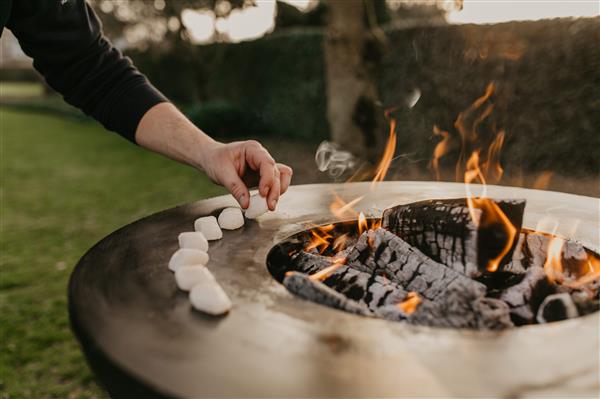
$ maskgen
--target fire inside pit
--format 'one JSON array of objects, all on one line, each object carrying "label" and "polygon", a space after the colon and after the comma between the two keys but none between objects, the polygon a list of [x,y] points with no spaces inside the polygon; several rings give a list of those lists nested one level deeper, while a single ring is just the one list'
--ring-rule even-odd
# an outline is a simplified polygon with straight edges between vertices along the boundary
[{"label": "fire inside pit", "polygon": [[266,259],[271,274],[291,292],[303,298],[356,314],[426,326],[498,330],[529,324],[553,322],[584,315],[600,309],[600,257],[594,252],[571,240],[521,227],[525,205],[525,200],[475,199],[432,200],[397,206],[386,210],[381,218],[366,219],[362,213],[357,220],[318,226],[290,237],[273,248]]}]

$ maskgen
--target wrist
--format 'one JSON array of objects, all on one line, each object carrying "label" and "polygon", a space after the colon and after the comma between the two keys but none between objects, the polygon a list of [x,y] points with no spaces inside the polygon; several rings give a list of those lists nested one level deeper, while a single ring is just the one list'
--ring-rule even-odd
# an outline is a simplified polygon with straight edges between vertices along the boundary
[{"label": "wrist", "polygon": [[189,164],[199,170],[206,172],[209,168],[210,154],[214,152],[218,148],[224,144],[213,139],[200,130],[198,128],[199,132],[199,137],[195,148],[190,148],[190,160]]}]

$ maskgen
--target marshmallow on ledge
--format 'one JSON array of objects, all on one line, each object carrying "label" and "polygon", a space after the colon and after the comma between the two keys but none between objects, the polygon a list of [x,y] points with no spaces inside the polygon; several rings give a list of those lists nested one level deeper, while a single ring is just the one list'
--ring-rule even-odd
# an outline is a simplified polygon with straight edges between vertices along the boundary
[{"label": "marshmallow on ledge", "polygon": [[248,208],[245,210],[245,214],[246,218],[250,219],[254,219],[264,214],[269,210],[267,204],[266,198],[263,197],[259,194],[255,194],[250,197],[249,204]]},{"label": "marshmallow on ledge", "polygon": [[232,305],[231,301],[220,285],[215,280],[198,283],[192,287],[189,296],[190,302],[195,309],[208,314],[216,316],[225,314],[231,309]]},{"label": "marshmallow on ledge", "polygon": [[209,257],[207,253],[203,251],[195,249],[187,248],[181,248],[174,253],[171,258],[169,262],[168,266],[171,271],[175,271],[179,268],[183,266],[194,265],[205,265],[208,263]]},{"label": "marshmallow on ledge", "polygon": [[215,279],[211,272],[203,265],[192,265],[190,266],[182,266],[178,268],[175,272],[175,280],[178,288],[184,291],[188,291],[198,284],[203,283],[210,283],[215,281]]},{"label": "marshmallow on ledge", "polygon": [[218,217],[218,222],[219,226],[223,229],[230,230],[234,230],[239,228],[244,225],[244,218],[240,209],[232,207],[230,208],[226,208],[222,211]]},{"label": "marshmallow on ledge", "polygon": [[209,247],[208,242],[203,233],[198,231],[192,232],[184,232],[178,235],[178,239],[180,248],[188,248],[195,249],[207,252]]},{"label": "marshmallow on ledge", "polygon": [[207,240],[216,240],[221,239],[223,235],[221,230],[217,222],[217,219],[213,216],[199,217],[194,223],[194,227],[197,232],[202,232]]}]

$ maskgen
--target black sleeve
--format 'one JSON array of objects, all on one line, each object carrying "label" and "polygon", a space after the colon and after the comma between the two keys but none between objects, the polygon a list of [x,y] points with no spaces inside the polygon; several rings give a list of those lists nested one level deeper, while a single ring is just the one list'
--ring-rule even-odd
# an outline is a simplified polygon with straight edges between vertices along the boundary
[{"label": "black sleeve", "polygon": [[83,0],[18,0],[13,3],[13,7],[7,26],[18,39],[23,51],[34,60],[34,67],[41,73],[52,88],[61,94],[68,103],[80,109],[100,122],[108,129],[116,132],[135,143],[135,131],[142,116],[153,106],[167,100],[133,65],[130,59],[122,55],[103,35],[100,21],[89,5]]}]

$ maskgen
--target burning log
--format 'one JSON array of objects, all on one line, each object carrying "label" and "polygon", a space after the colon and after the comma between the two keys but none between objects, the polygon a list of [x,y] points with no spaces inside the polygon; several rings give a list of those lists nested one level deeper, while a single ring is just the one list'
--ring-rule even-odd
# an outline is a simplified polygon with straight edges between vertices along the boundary
[{"label": "burning log", "polygon": [[576,241],[548,235],[548,234],[530,231],[523,231],[520,236],[518,246],[514,253],[511,267],[516,268],[543,267],[546,263],[551,244],[554,240],[559,241],[559,246],[557,255],[560,260],[559,264],[563,264],[574,272],[577,272],[577,264],[580,264],[588,258],[588,254],[582,244]]},{"label": "burning log", "polygon": [[511,315],[516,323],[523,324],[533,323],[535,311],[545,296],[550,293],[551,289],[550,285],[543,268],[536,266],[532,266],[527,271],[522,281],[508,288],[500,295],[500,299],[509,305]]},{"label": "burning log", "polygon": [[[320,280],[327,286],[339,293],[343,294],[348,298],[364,305],[373,311],[377,307],[392,303],[397,303],[406,297],[407,293],[400,287],[396,284],[389,281],[385,277],[360,271],[349,267],[339,263],[337,268],[335,268],[335,261],[330,258],[303,252],[301,252],[293,256],[296,271],[308,274],[310,278]],[[315,274],[333,266],[331,272],[325,274],[320,278]]]},{"label": "burning log", "polygon": [[[517,242],[517,236],[511,235],[507,227],[513,228],[517,235],[521,228],[525,204],[525,200],[493,200],[485,198],[470,201],[466,199],[428,200],[390,208],[384,211],[382,227],[386,228],[436,261],[446,265],[469,277],[478,277],[483,270],[500,268],[511,260],[512,254]],[[469,202],[474,204],[470,209]]]},{"label": "burning log", "polygon": [[397,303],[405,298],[408,294],[401,287],[382,276],[363,272],[346,266],[341,266],[328,276],[322,280],[324,284],[338,292],[342,293],[348,298],[366,306],[371,310],[374,310],[381,306]]},{"label": "burning log", "polygon": [[483,297],[480,291],[472,286],[459,283],[444,291],[435,301],[424,299],[412,313],[406,313],[398,306],[386,306],[379,309],[376,314],[388,320],[405,321],[411,324],[435,327],[445,327],[498,330],[514,326],[509,315],[509,307],[503,302],[496,299]]},{"label": "burning log", "polygon": [[560,293],[547,296],[543,301],[538,310],[536,318],[537,322],[541,324],[556,321],[564,320],[580,316],[579,315],[578,310],[569,294],[565,293]]},{"label": "burning log", "polygon": [[521,275],[525,274],[528,263],[528,259],[526,255],[525,249],[526,247],[528,234],[521,232],[518,239],[511,258],[510,262],[504,265],[502,272],[504,272],[513,275]]},{"label": "burning log", "polygon": [[[574,290],[570,290],[570,295],[574,303],[577,308],[579,314],[583,316],[590,313],[596,312],[600,310],[600,291],[597,285],[594,287]],[[559,293],[563,288],[564,287],[559,287]]]},{"label": "burning log", "polygon": [[301,251],[291,256],[293,265],[293,269],[296,271],[307,274],[313,274],[328,267],[332,266],[332,258],[306,252]]},{"label": "burning log", "polygon": [[306,274],[295,272],[288,272],[283,281],[284,286],[292,293],[300,297],[328,306],[356,314],[365,315],[372,314],[366,306],[351,299],[329,287],[318,280],[312,279]]},{"label": "burning log", "polygon": [[427,299],[433,300],[447,289],[456,285],[467,286],[481,295],[485,295],[486,289],[485,285],[471,279],[429,258],[420,251],[392,233],[380,228],[363,233],[347,256],[347,263],[350,267],[373,274],[382,274],[395,283],[407,290],[416,292]]}]

